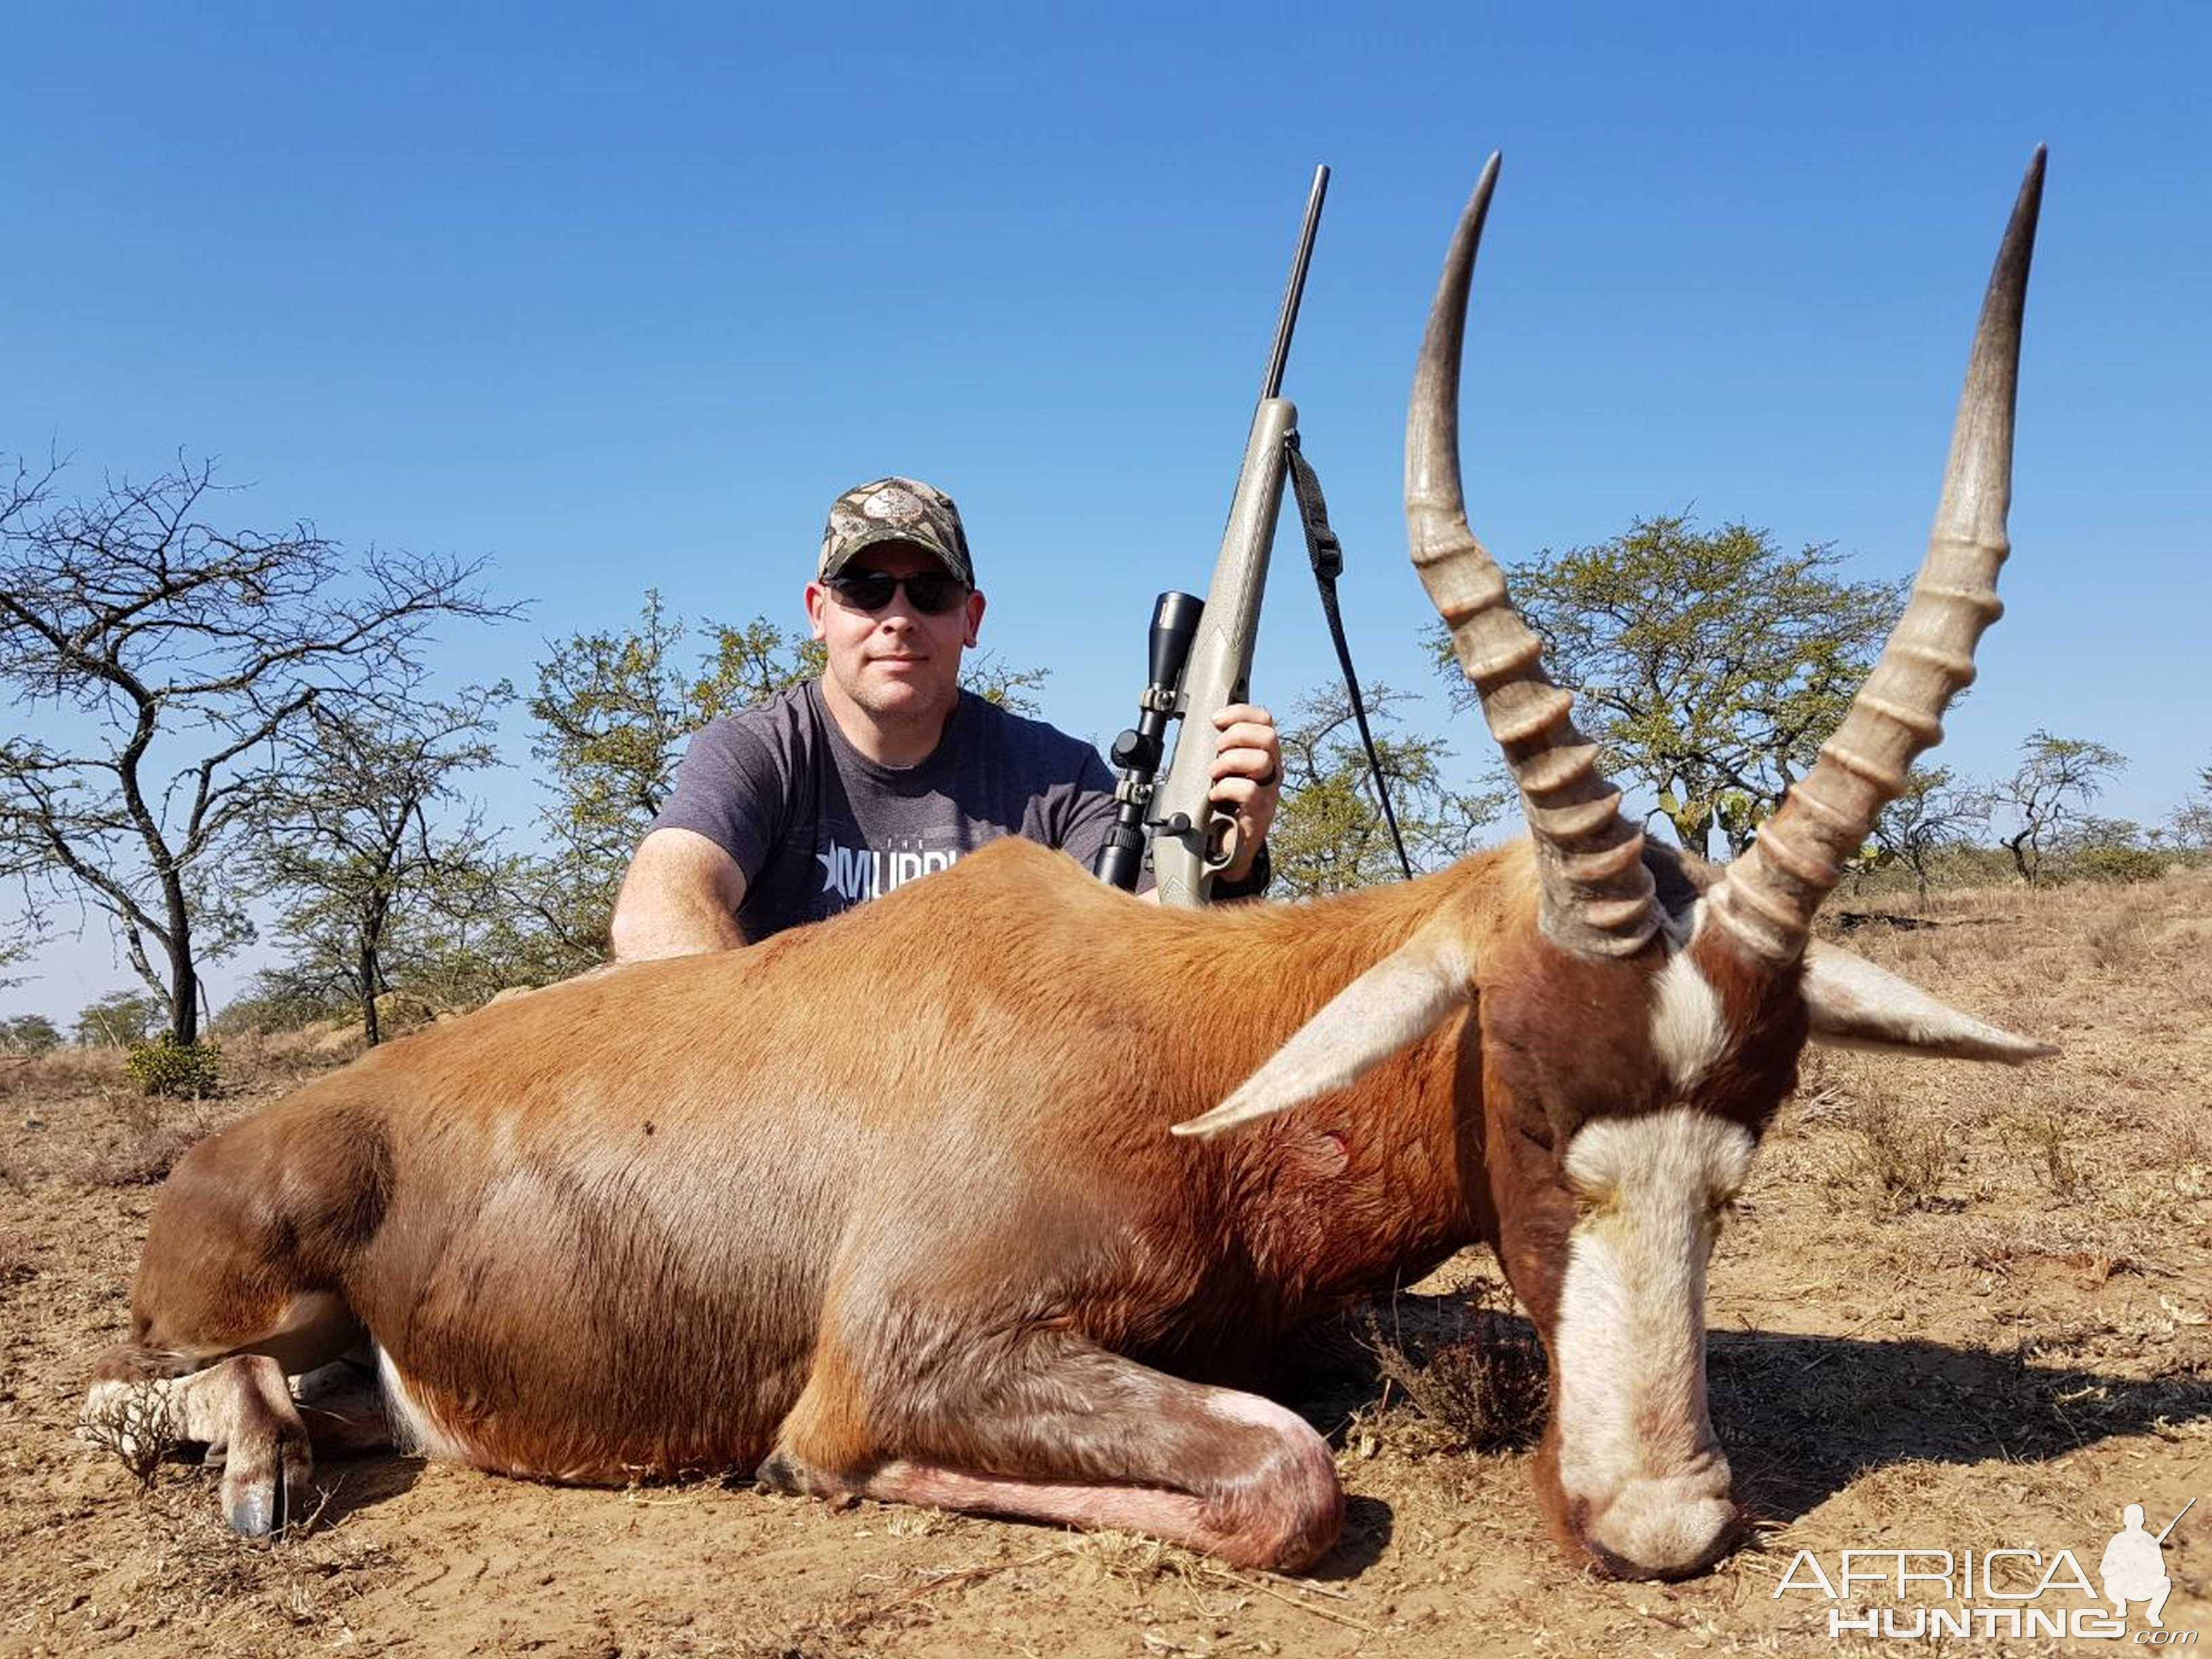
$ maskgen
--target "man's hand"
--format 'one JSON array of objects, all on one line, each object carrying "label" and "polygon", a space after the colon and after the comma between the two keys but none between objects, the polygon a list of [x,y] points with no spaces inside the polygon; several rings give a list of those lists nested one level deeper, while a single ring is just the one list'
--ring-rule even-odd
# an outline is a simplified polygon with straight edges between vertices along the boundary
[{"label": "man's hand", "polygon": [[1208,797],[1214,806],[1235,817],[1238,829],[1237,858],[1221,874],[1231,881],[1248,877],[1279,807],[1283,778],[1279,738],[1271,714],[1266,708],[1247,703],[1226,706],[1216,714],[1213,723],[1220,735],[1210,774],[1212,784]]}]

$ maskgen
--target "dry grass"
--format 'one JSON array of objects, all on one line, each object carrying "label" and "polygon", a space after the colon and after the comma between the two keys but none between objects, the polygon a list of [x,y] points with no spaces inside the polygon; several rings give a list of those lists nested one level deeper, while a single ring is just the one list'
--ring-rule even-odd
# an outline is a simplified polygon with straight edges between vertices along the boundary
[{"label": "dry grass", "polygon": [[276,1547],[240,1538],[228,1530],[202,1500],[163,1510],[148,1512],[162,1543],[152,1559],[104,1585],[99,1596],[78,1595],[76,1608],[86,1629],[127,1649],[140,1629],[198,1626],[206,1651],[273,1652],[354,1640],[347,1611],[356,1599],[392,1582],[398,1559],[389,1547],[357,1535],[325,1534]]},{"label": "dry grass", "polygon": [[0,1102],[43,1103],[55,1097],[94,1092],[111,1087],[125,1086],[121,1049],[62,1048],[40,1054],[11,1057],[10,1064],[0,1067]]},{"label": "dry grass", "polygon": [[1105,1528],[1070,1540],[1066,1547],[1068,1554],[1097,1579],[1146,1590],[1164,1583],[1187,1583],[1212,1565],[1188,1550],[1141,1534]]},{"label": "dry grass", "polygon": [[2089,961],[2100,969],[2118,973],[2130,972],[2142,967],[2151,953],[2151,937],[2142,916],[2131,911],[2121,911],[2094,920],[2083,933],[2083,945]]},{"label": "dry grass", "polygon": [[27,1193],[37,1181],[52,1178],[79,1189],[149,1188],[161,1182],[184,1152],[214,1129],[330,1068],[334,1062],[289,1034],[268,1038],[246,1034],[225,1041],[221,1092],[210,1100],[178,1100],[145,1094],[125,1076],[120,1050],[64,1048],[24,1058],[26,1063],[0,1072],[0,1088],[9,1093],[8,1127],[18,1132],[0,1139],[0,1192]]},{"label": "dry grass", "polygon": [[[351,1053],[333,1053],[325,1042],[330,1033],[320,1031],[226,1034],[222,1039],[221,1095],[224,1097],[257,1097],[293,1086],[353,1057]],[[137,1091],[125,1073],[125,1053],[119,1048],[63,1047],[38,1055],[9,1056],[9,1063],[0,1066],[0,1101],[40,1103],[68,1097]]]},{"label": "dry grass", "polygon": [[104,1092],[96,1102],[96,1115],[105,1120],[107,1133],[84,1142],[73,1158],[64,1158],[58,1172],[76,1186],[92,1188],[151,1187],[163,1180],[180,1157],[214,1128],[236,1114],[238,1104],[204,1101],[186,1102],[141,1094],[125,1085]]},{"label": "dry grass", "polygon": [[1860,1142],[1844,1166],[1845,1176],[1866,1188],[1887,1212],[1893,1213],[1935,1206],[1953,1154],[1948,1126],[1907,1109],[1899,1097],[1876,1081],[1863,1082],[1851,1102],[1847,1123]]},{"label": "dry grass", "polygon": [[2085,1288],[2095,1288],[2116,1273],[2142,1272],[2146,1265],[2144,1258],[2130,1249],[2117,1229],[2087,1218],[2061,1219],[2047,1216],[2014,1216],[2000,1218],[1966,1218],[1916,1250],[1916,1257],[1930,1272],[1966,1270],[2003,1279],[2039,1262],[2075,1268]]},{"label": "dry grass", "polygon": [[2056,1111],[2039,1111],[2023,1115],[2008,1121],[2006,1138],[2021,1146],[2041,1170],[2051,1195],[2062,1200],[2072,1200],[2084,1190],[2083,1169],[2072,1147],[2073,1127],[2066,1117]]},{"label": "dry grass", "polygon": [[1401,1450],[1413,1449],[1389,1414],[1393,1390],[1419,1413],[1431,1432],[1411,1438],[1432,1442],[1434,1450],[1483,1452],[1526,1449],[1541,1432],[1548,1397],[1547,1370],[1542,1348],[1529,1322],[1519,1316],[1503,1279],[1486,1273],[1469,1278],[1454,1298],[1438,1303],[1399,1298],[1365,1309],[1356,1327],[1382,1389],[1347,1438],[1360,1455],[1370,1455],[1385,1436],[1396,1440]]}]

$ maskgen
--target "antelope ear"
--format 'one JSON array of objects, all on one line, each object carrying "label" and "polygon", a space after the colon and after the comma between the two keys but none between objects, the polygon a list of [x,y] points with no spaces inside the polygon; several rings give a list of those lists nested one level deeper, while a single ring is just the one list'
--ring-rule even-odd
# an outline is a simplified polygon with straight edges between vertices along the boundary
[{"label": "antelope ear", "polygon": [[2026,1038],[1975,1019],[1860,956],[1815,940],[1805,951],[1802,987],[1813,1039],[1827,1046],[1929,1057],[1948,1057],[2018,1064],[2060,1053],[2056,1046]]},{"label": "antelope ear", "polygon": [[1472,994],[1474,963],[1457,930],[1437,921],[1420,930],[1407,944],[1354,980],[1319,1011],[1220,1105],[1198,1117],[1171,1126],[1177,1135],[1208,1136],[1252,1120],[1278,1114],[1355,1081],[1374,1065],[1424,1037]]}]

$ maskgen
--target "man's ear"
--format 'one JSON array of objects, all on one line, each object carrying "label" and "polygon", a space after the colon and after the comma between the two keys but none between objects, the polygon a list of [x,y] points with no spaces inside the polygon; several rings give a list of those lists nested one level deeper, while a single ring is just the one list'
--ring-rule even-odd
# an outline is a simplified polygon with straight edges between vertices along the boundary
[{"label": "man's ear", "polygon": [[966,629],[964,644],[965,648],[975,648],[978,643],[980,625],[986,608],[985,596],[980,590],[972,591],[968,597],[965,606]]},{"label": "man's ear", "polygon": [[827,589],[818,581],[811,581],[806,585],[804,593],[804,604],[810,623],[813,641],[821,641],[826,639],[826,630],[823,619],[824,608],[827,603]]}]

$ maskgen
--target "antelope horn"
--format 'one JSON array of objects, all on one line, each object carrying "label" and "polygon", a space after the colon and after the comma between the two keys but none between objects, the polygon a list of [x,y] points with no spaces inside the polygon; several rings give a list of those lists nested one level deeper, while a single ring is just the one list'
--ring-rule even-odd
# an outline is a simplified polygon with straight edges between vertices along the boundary
[{"label": "antelope horn", "polygon": [[2002,612],[1995,582],[2009,550],[2006,530],[2022,316],[2046,158],[2039,146],[2026,173],[1984,302],[1929,551],[1905,611],[1838,730],[1822,747],[1818,760],[1707,896],[1715,915],[1746,951],[1778,966],[1795,961],[1805,948],[1814,915],[1840,878],[1842,862],[1861,848],[1882,807],[1903,791],[1913,759],[1942,739],[1942,713],[1974,677],[1973,652],[1982,631]]},{"label": "antelope horn", "polygon": [[1540,641],[1511,609],[1502,572],[1468,526],[1459,465],[1458,417],[1460,368],[1471,274],[1500,162],[1493,154],[1457,227],[1427,325],[1407,424],[1406,504],[1413,559],[1428,593],[1449,629],[1459,662],[1478,692],[1489,729],[1501,747],[1521,799],[1538,859],[1541,927],[1556,944],[1584,957],[1622,957],[1641,948],[1660,923],[1652,879],[1642,861],[1644,835],[1620,812],[1620,793],[1597,769],[1595,747],[1571,722],[1571,695],[1552,684],[1540,665]]}]

